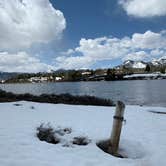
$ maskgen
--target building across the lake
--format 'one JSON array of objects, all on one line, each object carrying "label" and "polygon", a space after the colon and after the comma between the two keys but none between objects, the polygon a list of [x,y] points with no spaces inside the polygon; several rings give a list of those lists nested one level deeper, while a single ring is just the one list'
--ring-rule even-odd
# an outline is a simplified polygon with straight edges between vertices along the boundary
[{"label": "building across the lake", "polygon": [[5,83],[5,80],[0,80],[0,83],[3,83],[1,84]]},{"label": "building across the lake", "polygon": [[33,77],[29,78],[29,81],[32,82],[42,82],[55,81],[61,81],[62,79],[62,77],[57,77],[53,78],[52,76],[48,77]]}]

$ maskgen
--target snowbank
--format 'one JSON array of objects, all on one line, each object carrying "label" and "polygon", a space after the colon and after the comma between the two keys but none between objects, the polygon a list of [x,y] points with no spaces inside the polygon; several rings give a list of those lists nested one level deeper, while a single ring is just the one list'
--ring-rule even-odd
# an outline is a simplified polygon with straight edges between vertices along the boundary
[{"label": "snowbank", "polygon": [[[124,159],[117,158],[105,153],[96,146],[96,142],[100,140],[107,139],[110,135],[112,124],[112,117],[114,113],[114,107],[79,106],[66,105],[60,104],[50,104],[27,102],[21,101],[23,102],[9,103],[0,103],[0,165],[3,166],[51,166],[55,165],[60,166],[118,166],[166,166],[166,160],[165,156],[166,152],[166,114],[156,114],[152,112],[166,112],[166,108],[154,107],[126,106],[125,118],[127,121],[123,127],[120,145],[120,151],[129,157]],[[50,122],[51,126],[72,127],[72,133],[65,137],[63,141],[57,145],[49,144],[48,143],[39,141],[35,135],[36,129],[43,121],[45,123]],[[64,143],[68,142],[69,144],[74,136],[86,136],[92,140],[92,142],[86,146],[73,145],[69,147],[63,147]]]},{"label": "snowbank", "polygon": [[137,74],[125,75],[124,78],[129,78],[142,77],[148,77],[146,78],[151,77],[166,77],[166,74],[156,73],[151,73],[147,74]]}]

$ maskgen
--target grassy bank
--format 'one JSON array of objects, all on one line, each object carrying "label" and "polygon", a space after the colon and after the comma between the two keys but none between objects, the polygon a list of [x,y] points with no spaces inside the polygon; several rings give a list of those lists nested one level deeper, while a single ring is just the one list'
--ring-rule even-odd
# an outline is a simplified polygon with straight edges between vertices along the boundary
[{"label": "grassy bank", "polygon": [[5,92],[7,91],[0,90],[0,102],[8,102],[21,101],[21,100],[37,102],[46,103],[53,103],[57,104],[61,103],[65,104],[80,105],[87,105],[104,106],[114,106],[114,102],[112,100],[108,99],[104,99],[92,96],[75,96],[68,94],[62,94],[58,95],[54,94],[43,94],[39,96],[34,95],[26,93],[27,94],[16,94],[9,92]]}]

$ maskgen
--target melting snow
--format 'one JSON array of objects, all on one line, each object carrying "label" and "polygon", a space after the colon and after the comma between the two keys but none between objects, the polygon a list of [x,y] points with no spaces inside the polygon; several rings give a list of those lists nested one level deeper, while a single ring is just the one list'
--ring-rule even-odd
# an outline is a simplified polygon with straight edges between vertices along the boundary
[{"label": "melting snow", "polygon": [[[117,158],[105,153],[96,146],[97,141],[109,138],[112,126],[112,119],[115,108],[113,107],[80,106],[57,104],[58,105],[50,104],[45,104],[21,101],[23,102],[7,103],[0,103],[0,166],[51,166],[55,165],[60,166],[111,166],[109,165],[118,166],[166,166],[166,160],[165,156],[166,152],[166,114],[156,114],[152,112],[161,112],[166,113],[166,108],[156,107],[127,106],[125,112],[125,118],[127,121],[122,130],[120,146],[120,151],[129,158],[122,159]],[[35,135],[36,129],[43,121],[45,123],[50,122],[51,126],[71,127],[73,132],[66,137],[61,143],[54,145],[39,141]],[[86,146],[81,146],[75,145],[67,147],[63,147],[64,140],[70,141],[77,136],[87,136],[92,142]]]}]

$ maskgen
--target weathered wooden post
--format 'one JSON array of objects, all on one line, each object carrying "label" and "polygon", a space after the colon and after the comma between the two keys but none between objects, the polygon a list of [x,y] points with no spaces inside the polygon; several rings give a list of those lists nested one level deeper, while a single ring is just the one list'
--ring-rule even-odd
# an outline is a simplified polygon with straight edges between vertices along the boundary
[{"label": "weathered wooden post", "polygon": [[124,120],[123,116],[124,114],[125,104],[123,103],[124,102],[118,101],[116,105],[116,109],[113,121],[113,125],[111,135],[109,142],[110,147],[109,145],[108,151],[109,153],[114,155],[118,155],[118,149],[119,145],[120,137],[122,126],[123,120]]}]

